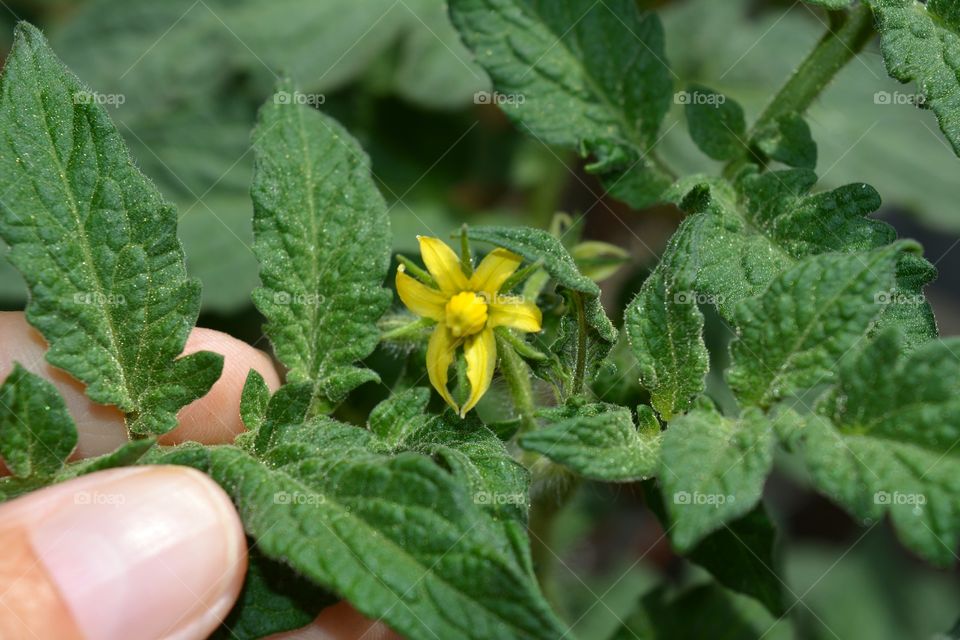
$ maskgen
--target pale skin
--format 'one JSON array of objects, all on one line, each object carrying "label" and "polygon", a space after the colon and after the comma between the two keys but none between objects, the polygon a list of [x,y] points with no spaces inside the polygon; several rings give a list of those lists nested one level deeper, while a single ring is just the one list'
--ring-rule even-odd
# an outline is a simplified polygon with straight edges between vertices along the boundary
[{"label": "pale skin", "polygon": [[[0,637],[15,639],[63,639],[199,640],[208,637],[230,610],[241,589],[247,562],[247,549],[240,519],[224,491],[204,474],[181,466],[147,466],[98,472],[30,494],[0,506]],[[229,442],[244,429],[239,417],[239,397],[248,371],[255,368],[274,391],[281,381],[270,359],[264,353],[224,333],[198,328],[192,332],[184,352],[207,350],[225,355],[224,372],[209,394],[180,411],[178,428],[162,437],[165,445],[193,440],[208,444]],[[126,439],[121,414],[113,408],[94,405],[85,398],[82,385],[42,360],[46,347],[42,337],[27,324],[21,312],[0,312],[0,380],[5,379],[16,362],[53,382],[64,397],[79,429],[78,459],[111,451]],[[384,625],[366,619],[345,602],[323,610],[310,627],[273,637],[288,640],[389,640],[399,638]]]}]

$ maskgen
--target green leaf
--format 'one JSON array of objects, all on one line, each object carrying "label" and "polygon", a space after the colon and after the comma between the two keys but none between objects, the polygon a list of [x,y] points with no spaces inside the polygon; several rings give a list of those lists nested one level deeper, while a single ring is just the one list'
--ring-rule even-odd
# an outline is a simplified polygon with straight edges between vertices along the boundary
[{"label": "green leaf", "polygon": [[681,551],[687,551],[708,534],[729,522],[751,511],[760,499],[767,474],[771,470],[774,439],[771,423],[758,409],[747,409],[738,420],[728,419],[710,409],[700,407],[672,421],[663,438],[660,477],[673,526],[670,530],[673,543]]},{"label": "green leaf", "polygon": [[528,489],[530,480],[528,470],[513,458],[497,435],[475,419],[463,420],[449,414],[412,422],[418,427],[403,436],[393,451],[412,451],[430,455],[464,481],[465,485],[471,488],[473,501],[499,519],[508,518],[526,525],[529,507]]},{"label": "green leaf", "polygon": [[877,16],[883,55],[889,75],[903,83],[914,81],[925,99],[924,104],[936,113],[942,130],[952,145],[955,153],[960,156],[960,13],[954,0],[928,0],[925,4],[914,0],[867,0]]},{"label": "green leaf", "polygon": [[6,62],[0,92],[0,124],[6,133],[0,158],[0,236],[11,246],[10,259],[23,275],[31,292],[26,319],[42,333],[50,345],[46,360],[86,383],[88,396],[97,403],[117,405],[126,415],[128,428],[135,433],[162,433],[175,427],[177,410],[204,394],[219,376],[223,357],[203,351],[178,359],[199,311],[199,283],[186,277],[181,246],[176,235],[176,212],[137,168],[103,107],[87,97],[93,94],[58,61],[37,29],[22,22],[16,30],[14,47]]},{"label": "green leaf", "polygon": [[[693,398],[704,390],[706,375],[709,369],[709,356],[702,336],[704,318],[698,306],[698,295],[692,287],[674,279],[670,262],[664,260],[644,283],[640,292],[628,306],[625,312],[624,327],[632,350],[638,361],[641,384],[650,391],[652,405],[666,422],[687,410]],[[668,255],[679,260],[687,255],[681,250],[667,248]],[[677,233],[672,242],[684,238],[683,233]]]},{"label": "green leaf", "polygon": [[372,432],[321,418],[305,425],[279,427],[262,461],[235,447],[182,447],[151,461],[189,464],[210,473],[233,497],[247,530],[265,556],[284,563],[312,581],[349,600],[365,616],[385,621],[390,627],[407,637],[508,638],[556,638],[565,634],[564,625],[550,612],[528,568],[517,553],[515,535],[474,501],[470,490],[458,479],[421,454],[385,455],[371,449]]},{"label": "green leaf", "polygon": [[368,422],[370,430],[381,440],[390,447],[395,447],[408,435],[419,429],[428,418],[424,413],[430,398],[430,389],[423,387],[415,387],[393,395],[380,403],[371,411]]},{"label": "green leaf", "polygon": [[289,567],[265,557],[253,546],[250,551],[247,571],[243,588],[236,603],[223,623],[211,636],[211,640],[255,640],[285,631],[293,630],[309,625],[323,608],[335,604],[336,600],[333,596],[292,571]]},{"label": "green leaf", "polygon": [[746,122],[742,107],[735,101],[722,94],[701,85],[691,85],[684,94],[685,111],[691,138],[704,153],[715,160],[726,161],[745,155],[746,150]]},{"label": "green leaf", "polygon": [[687,558],[709,571],[719,583],[730,589],[752,597],[762,603],[772,615],[779,617],[786,613],[783,595],[784,580],[776,573],[777,561],[775,552],[776,530],[761,504],[748,513],[707,536],[688,553]]},{"label": "green leaf", "polygon": [[[261,263],[262,287],[254,293],[254,302],[268,320],[265,329],[281,362],[288,368],[288,381],[309,382],[313,385],[310,412],[328,410],[356,386],[379,378],[374,372],[353,366],[372,352],[380,339],[376,322],[390,304],[391,294],[381,286],[389,267],[390,235],[385,203],[373,183],[367,156],[340,124],[306,105],[281,100],[279,93],[262,108],[254,139],[256,166],[253,184],[255,251]],[[294,92],[289,83],[282,85],[279,92]]]},{"label": "green leaf", "polygon": [[800,451],[815,485],[860,518],[876,519],[888,512],[901,539],[916,552],[939,564],[953,564],[960,535],[960,479],[956,474],[957,456],[954,445],[960,438],[960,399],[955,392],[960,382],[960,340],[930,341],[904,354],[902,339],[895,329],[881,334],[840,367],[837,385],[817,407],[818,413],[784,431],[783,437]]},{"label": "green leaf", "polygon": [[728,382],[742,404],[765,406],[779,398],[834,380],[837,364],[857,342],[866,336],[883,308],[880,297],[894,286],[897,257],[905,245],[899,244],[863,254],[826,254],[809,258],[778,277],[762,295],[739,305],[734,313],[739,335],[731,345],[732,364],[727,375]]},{"label": "green leaf", "polygon": [[810,128],[806,121],[799,113],[789,113],[779,117],[755,133],[750,143],[768,158],[782,163],[791,167],[802,168],[811,170],[816,168],[818,155],[817,145],[813,139]]},{"label": "green leaf", "polygon": [[270,392],[263,377],[256,370],[251,369],[248,374],[243,387],[240,400],[240,412],[241,420],[248,430],[254,431],[260,428],[266,415],[270,397]]},{"label": "green leaf", "polygon": [[660,431],[659,424],[649,407],[642,405],[638,408],[641,424],[640,430],[635,424],[629,409],[612,405],[599,403],[579,408],[575,415],[549,423],[544,429],[524,434],[519,443],[525,449],[537,452],[587,478],[607,482],[629,482],[651,478],[655,473],[659,463]]},{"label": "green leaf", "polygon": [[785,625],[780,624],[758,604],[749,599],[736,596],[714,583],[696,586],[671,597],[666,586],[656,588],[643,597],[638,610],[628,618],[611,640],[672,640],[678,638],[722,638],[726,640],[784,640],[792,637]]},{"label": "green leaf", "polygon": [[70,463],[57,473],[55,480],[59,482],[83,475],[103,470],[134,465],[145,455],[149,452],[156,443],[156,438],[152,437],[140,438],[125,443],[112,452],[97,457],[89,458]]},{"label": "green leaf", "polygon": [[670,105],[673,81],[665,60],[663,29],[656,14],[642,14],[632,0],[615,0],[591,6],[577,0],[454,0],[451,4],[452,19],[468,47],[491,76],[505,112],[523,130],[544,143],[578,149],[596,159],[587,169],[601,175],[609,190],[638,208],[657,201],[670,180],[647,155],[656,142],[660,126]]},{"label": "green leaf", "polygon": [[23,368],[19,363],[15,363],[13,370],[0,387],[0,456],[14,475],[19,478],[48,477],[58,472],[77,445],[77,430],[60,394],[51,383]]},{"label": "green leaf", "polygon": [[830,10],[840,10],[848,8],[851,4],[852,0],[803,0],[809,4],[821,6]]}]

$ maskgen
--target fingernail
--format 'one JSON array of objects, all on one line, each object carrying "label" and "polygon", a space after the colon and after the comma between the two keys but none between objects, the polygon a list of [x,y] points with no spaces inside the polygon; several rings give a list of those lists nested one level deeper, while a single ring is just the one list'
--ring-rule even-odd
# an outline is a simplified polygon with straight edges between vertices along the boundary
[{"label": "fingernail", "polygon": [[61,505],[32,529],[31,543],[85,636],[100,640],[182,638],[206,637],[198,628],[212,630],[228,612],[238,593],[246,565],[245,539],[237,516],[226,494],[211,479],[189,468],[155,466],[102,483],[88,485],[64,498]]}]

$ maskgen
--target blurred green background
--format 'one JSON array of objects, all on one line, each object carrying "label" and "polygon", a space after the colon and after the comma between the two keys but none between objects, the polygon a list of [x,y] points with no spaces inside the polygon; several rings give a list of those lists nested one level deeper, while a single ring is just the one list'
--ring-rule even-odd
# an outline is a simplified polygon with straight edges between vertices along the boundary
[{"label": "blurred green background", "polygon": [[[566,211],[583,224],[583,237],[617,243],[629,252],[629,262],[604,285],[605,301],[616,322],[623,304],[636,290],[681,218],[669,207],[638,212],[608,198],[569,152],[549,148],[515,130],[495,106],[474,104],[474,93],[491,88],[486,76],[459,41],[440,0],[9,0],[0,3],[0,50],[7,50],[15,21],[25,19],[44,28],[59,56],[98,94],[116,97],[108,107],[142,169],[178,207],[189,269],[204,282],[204,311],[199,324],[224,329],[266,349],[249,295],[258,282],[251,244],[249,185],[252,168],[249,134],[257,111],[281,73],[292,75],[304,92],[323,96],[321,108],[345,123],[372,156],[374,175],[389,204],[396,252],[415,253],[415,234],[446,236],[464,222],[548,226],[555,211]],[[960,583],[957,572],[931,569],[902,550],[885,524],[861,526],[807,489],[786,459],[768,488],[767,504],[782,529],[783,578],[802,638],[928,638],[948,630],[960,614]],[[808,114],[819,149],[820,189],[863,180],[877,187],[886,203],[878,215],[924,243],[941,276],[929,291],[943,334],[960,334],[960,251],[954,251],[960,226],[960,163],[940,134],[933,114],[906,104],[877,104],[876,92],[912,93],[887,77],[875,45],[854,60]],[[635,609],[641,595],[651,608],[665,585],[697,584],[704,574],[673,555],[638,486],[585,486],[561,519],[558,542],[562,609],[582,638],[604,638]],[[754,116],[824,31],[828,16],[800,2],[733,0],[681,0],[643,3],[658,8],[666,24],[669,62],[683,83],[697,81],[730,94]],[[679,105],[667,118],[663,156],[682,171],[717,171],[718,165],[700,155],[689,140]],[[10,266],[0,261],[0,309],[21,309],[24,301],[24,284]],[[358,415],[382,393],[362,387],[345,410]],[[611,393],[622,399],[639,397],[634,380],[622,381]],[[716,321],[709,329],[718,354],[729,336]],[[377,353],[377,364],[388,369],[396,364],[390,353]],[[756,617],[755,604],[744,598],[736,605]],[[780,637],[781,624],[765,637]]]}]

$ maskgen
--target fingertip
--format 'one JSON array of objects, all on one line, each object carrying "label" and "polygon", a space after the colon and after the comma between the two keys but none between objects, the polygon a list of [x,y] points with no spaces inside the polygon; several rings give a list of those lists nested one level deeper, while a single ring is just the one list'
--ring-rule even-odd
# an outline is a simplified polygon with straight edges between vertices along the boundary
[{"label": "fingertip", "polygon": [[[227,616],[241,588],[246,569],[246,543],[242,526],[229,498],[208,476],[184,467],[158,466],[104,471],[41,490],[0,507],[0,541],[25,540],[6,575],[18,582],[23,575],[42,593],[51,594],[48,604],[64,618],[57,623],[77,632],[62,637],[86,637],[107,640],[136,637],[148,640],[174,637],[186,640],[205,638]],[[31,632],[36,629],[46,632],[48,621],[37,617],[29,594],[18,598],[16,588],[0,595],[0,630],[5,610]]]},{"label": "fingertip", "polygon": [[334,605],[325,608],[310,626],[290,632],[270,636],[270,640],[355,640],[359,638],[366,640],[403,640],[400,636],[380,621],[376,621],[365,617],[346,601],[342,601]]},{"label": "fingertip", "polygon": [[174,444],[190,441],[212,444],[231,442],[237,434],[245,430],[239,414],[240,397],[249,371],[253,369],[260,373],[270,390],[275,391],[280,385],[280,379],[270,358],[263,352],[238,339],[219,331],[203,328],[195,328],[189,337],[184,350],[184,356],[200,351],[210,351],[224,355],[223,371],[220,378],[204,397],[183,408],[178,415],[179,426],[159,439],[162,444]]}]

